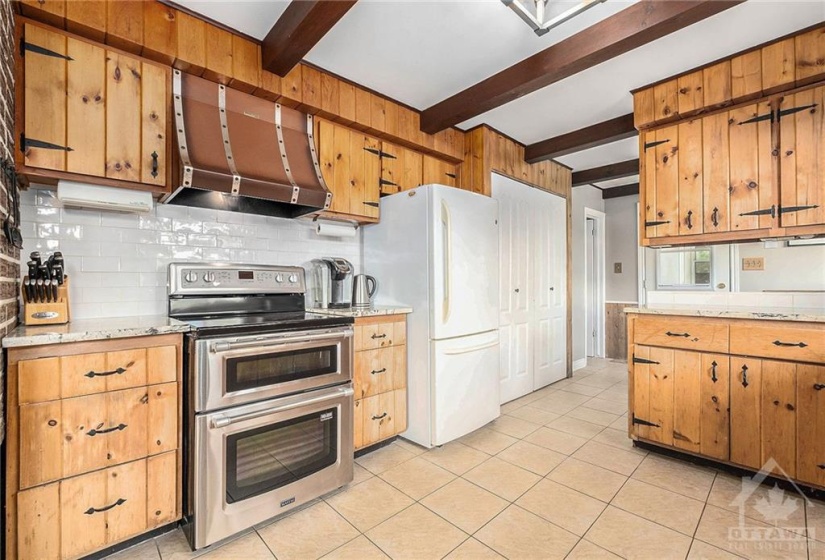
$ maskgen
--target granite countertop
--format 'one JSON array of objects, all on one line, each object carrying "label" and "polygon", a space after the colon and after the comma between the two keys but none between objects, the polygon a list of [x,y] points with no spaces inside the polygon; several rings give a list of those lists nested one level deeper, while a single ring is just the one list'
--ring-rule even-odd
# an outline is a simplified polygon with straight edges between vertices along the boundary
[{"label": "granite countertop", "polygon": [[101,340],[142,336],[188,332],[190,328],[188,324],[165,316],[138,316],[134,317],[105,318],[77,320],[61,325],[26,326],[19,325],[1,341],[4,348],[20,347],[86,341]]},{"label": "granite countertop", "polygon": [[712,306],[692,307],[676,305],[662,305],[647,307],[629,307],[624,309],[625,313],[687,316],[744,319],[756,319],[776,321],[788,321],[825,323],[825,309],[817,308],[767,307],[760,308],[736,306]]},{"label": "granite countertop", "polygon": [[308,311],[314,313],[357,318],[362,317],[381,316],[412,313],[414,309],[407,307],[383,306],[375,306],[369,309],[357,309],[353,308],[345,309],[328,309],[316,308],[308,309]]}]

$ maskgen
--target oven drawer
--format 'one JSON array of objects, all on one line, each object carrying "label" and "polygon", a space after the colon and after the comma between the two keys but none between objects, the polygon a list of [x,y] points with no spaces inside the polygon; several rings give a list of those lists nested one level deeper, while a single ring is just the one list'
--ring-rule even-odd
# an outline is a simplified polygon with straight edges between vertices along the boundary
[{"label": "oven drawer", "polygon": [[641,315],[636,318],[634,329],[634,340],[636,344],[722,353],[727,353],[729,344],[729,327],[727,322],[718,320],[704,320],[678,316],[645,316]]},{"label": "oven drawer", "polygon": [[406,345],[383,348],[383,349],[355,352],[354,371],[354,380],[355,398],[363,398],[398,389],[406,388],[406,364],[407,360],[406,351]]},{"label": "oven drawer", "polygon": [[178,518],[176,488],[178,464],[176,451],[132,462],[22,491],[17,496],[17,511],[19,522],[17,540],[19,558],[45,559],[74,558],[85,555]]},{"label": "oven drawer", "polygon": [[18,388],[19,402],[23,404],[48,401],[172,381],[177,380],[177,346],[160,346],[147,348],[139,348],[106,352],[78,354],[56,357],[22,360],[18,363],[19,381]]},{"label": "oven drawer", "polygon": [[176,449],[178,442],[178,384],[174,382],[60,400],[29,404],[20,407],[20,460],[19,481],[21,489]]},{"label": "oven drawer", "polygon": [[370,350],[406,344],[406,317],[396,316],[361,318],[357,319],[355,327],[355,336],[354,347],[355,351]]},{"label": "oven drawer", "polygon": [[825,363],[825,328],[814,326],[791,326],[786,322],[780,327],[768,324],[738,323],[732,323],[730,329],[730,353],[740,355],[773,358],[800,362]]},{"label": "oven drawer", "polygon": [[398,434],[406,430],[407,424],[407,412],[406,389],[399,389],[361,399],[355,403],[355,449],[363,448]]}]

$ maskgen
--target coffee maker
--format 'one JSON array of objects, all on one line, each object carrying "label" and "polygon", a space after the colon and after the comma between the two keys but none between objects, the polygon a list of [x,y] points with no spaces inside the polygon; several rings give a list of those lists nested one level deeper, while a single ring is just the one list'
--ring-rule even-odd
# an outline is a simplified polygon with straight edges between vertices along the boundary
[{"label": "coffee maker", "polygon": [[312,260],[313,269],[312,273],[313,283],[313,301],[314,307],[325,309],[347,308],[351,307],[353,265],[343,258],[329,257]]}]

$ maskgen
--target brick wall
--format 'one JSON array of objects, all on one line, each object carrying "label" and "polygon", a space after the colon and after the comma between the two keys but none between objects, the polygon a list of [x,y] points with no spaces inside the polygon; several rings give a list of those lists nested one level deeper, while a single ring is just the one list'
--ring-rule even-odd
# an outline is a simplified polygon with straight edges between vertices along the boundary
[{"label": "brick wall", "polygon": [[[0,0],[0,158],[5,162],[13,162],[14,138],[14,59],[13,55],[14,40],[13,10],[10,0]],[[20,272],[19,265],[20,251],[8,244],[4,235],[0,234],[0,338],[16,326],[18,311],[17,291]],[[4,173],[0,173],[0,215],[4,220],[11,206],[9,198],[10,189],[16,188]],[[0,397],[0,442],[3,442],[5,432],[4,391]],[[2,353],[0,353],[0,386],[5,387],[4,377],[5,365]]]}]

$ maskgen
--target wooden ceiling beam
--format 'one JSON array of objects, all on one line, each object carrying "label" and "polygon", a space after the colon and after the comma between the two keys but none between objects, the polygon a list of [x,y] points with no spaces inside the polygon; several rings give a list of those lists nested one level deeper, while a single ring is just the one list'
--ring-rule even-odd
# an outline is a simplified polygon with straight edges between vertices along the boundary
[{"label": "wooden ceiling beam", "polygon": [[266,36],[262,43],[262,65],[264,69],[282,77],[286,76],[323,37],[352,7],[358,0],[293,0]]},{"label": "wooden ceiling beam", "polygon": [[639,174],[639,159],[634,159],[608,165],[574,172],[572,175],[572,183],[573,187],[615,179],[627,177]]},{"label": "wooden ceiling beam", "polygon": [[634,117],[631,113],[577,130],[528,145],[525,149],[525,161],[530,164],[563,156],[568,154],[637,136],[638,132],[634,125]]},{"label": "wooden ceiling beam", "polygon": [[530,93],[644,45],[739,4],[745,0],[641,0],[627,8],[468,88],[426,109],[421,116],[421,131],[432,134],[461,123]]},{"label": "wooden ceiling beam", "polygon": [[602,189],[602,199],[608,199],[634,195],[639,195],[639,182],[626,185]]}]

